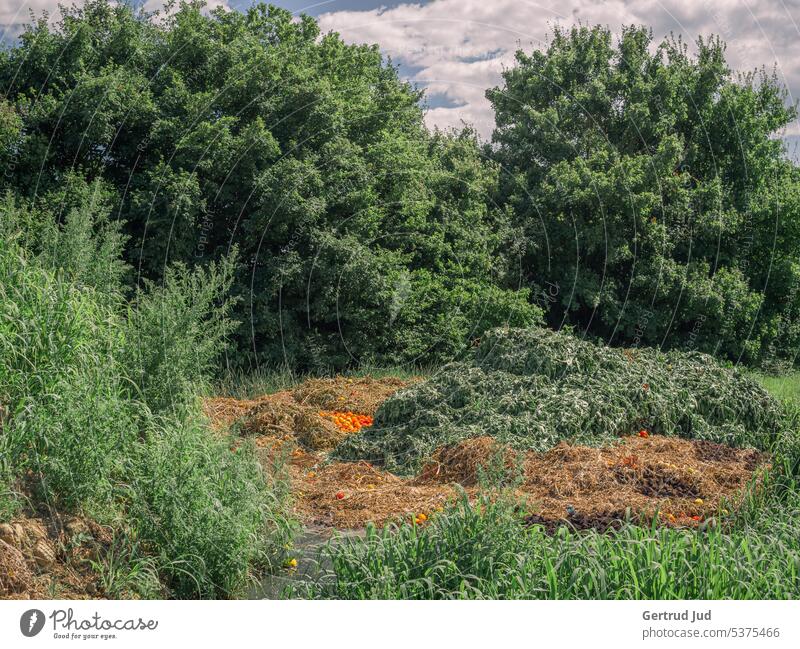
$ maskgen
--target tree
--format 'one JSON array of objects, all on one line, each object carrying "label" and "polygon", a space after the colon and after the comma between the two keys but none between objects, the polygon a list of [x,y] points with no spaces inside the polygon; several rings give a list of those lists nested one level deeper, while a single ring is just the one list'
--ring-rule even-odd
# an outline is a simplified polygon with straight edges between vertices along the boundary
[{"label": "tree", "polygon": [[[430,134],[423,125],[421,93],[403,81],[374,45],[347,45],[334,33],[322,35],[313,19],[260,3],[244,13],[215,10],[206,16],[200,3],[182,3],[165,18],[136,14],[123,4],[94,0],[67,11],[56,29],[37,21],[0,60],[0,85],[8,101],[0,106],[18,151],[18,161],[5,186],[33,203],[61,188],[69,174],[80,173],[90,183],[100,178],[117,193],[114,213],[126,223],[127,258],[140,280],[158,280],[171,262],[207,265],[237,247],[240,261],[232,289],[239,299],[238,363],[285,364],[322,371],[360,363],[428,362],[450,358],[489,325],[534,323],[541,314],[508,271],[513,230],[507,212],[486,200],[496,191],[498,168],[483,158],[474,133]],[[14,131],[12,115],[18,115],[22,126]]]},{"label": "tree", "polygon": [[556,29],[546,50],[516,54],[516,66],[503,73],[504,85],[486,92],[496,112],[493,155],[504,171],[499,200],[512,205],[517,223],[525,230],[526,251],[523,264],[529,283],[545,294],[551,305],[547,318],[554,327],[568,321],[612,342],[694,348],[752,362],[774,351],[793,358],[800,343],[795,324],[800,311],[797,288],[800,284],[800,199],[797,168],[788,160],[776,132],[796,116],[775,76],[763,72],[734,76],[724,61],[724,44],[718,39],[698,40],[695,56],[679,38],[670,38],[653,48],[652,34],[642,27],[625,27],[616,43],[607,28],[579,26],[568,30]]}]

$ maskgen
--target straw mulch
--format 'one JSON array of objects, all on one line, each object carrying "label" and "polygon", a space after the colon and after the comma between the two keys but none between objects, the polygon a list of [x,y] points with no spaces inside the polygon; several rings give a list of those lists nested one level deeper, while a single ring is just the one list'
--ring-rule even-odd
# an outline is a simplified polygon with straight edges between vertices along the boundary
[{"label": "straw mulch", "polygon": [[16,595],[23,597],[31,590],[34,583],[33,573],[27,563],[24,556],[20,550],[0,539],[0,597],[9,598]]},{"label": "straw mulch", "polygon": [[488,437],[471,439],[439,450],[416,478],[403,478],[378,469],[365,462],[309,465],[294,472],[296,507],[300,516],[309,522],[341,528],[360,528],[370,521],[379,525],[392,520],[409,520],[421,512],[431,516],[458,493],[456,485],[461,485],[471,498],[478,494],[481,482],[506,471],[509,483],[530,514],[529,523],[540,523],[551,529],[562,524],[602,530],[617,526],[627,517],[659,515],[664,525],[700,526],[712,518],[726,515],[724,511],[732,512],[756,469],[766,464],[766,457],[753,449],[735,449],[708,442],[659,436],[622,438],[616,445],[603,448],[572,446],[564,441],[546,453],[516,452]]},{"label": "straw mulch", "polygon": [[373,378],[368,376],[357,378],[343,378],[343,377],[307,380],[293,389],[291,393],[295,401],[300,405],[313,407],[316,411],[323,410],[348,411],[366,415],[374,416],[379,406],[389,397],[401,389],[417,381],[405,380],[394,377]]},{"label": "straw mulch", "polygon": [[373,415],[381,402],[411,382],[392,377],[374,378],[368,376],[356,378],[309,379],[290,390],[284,390],[252,400],[240,400],[229,398],[210,398],[203,401],[203,410],[215,429],[220,430],[236,425],[240,434],[255,437],[267,436],[278,439],[294,439],[306,449],[325,450],[333,448],[350,434],[339,429],[329,418],[320,416],[319,412],[332,410],[353,412],[364,415]]},{"label": "straw mulch", "polygon": [[366,462],[351,463],[336,463],[310,470],[298,476],[295,482],[294,494],[296,511],[300,517],[310,523],[342,529],[352,529],[364,527],[369,521],[381,525],[392,520],[410,520],[418,513],[430,513],[441,509],[457,493],[454,487],[446,485],[416,485],[411,481],[377,469]]}]

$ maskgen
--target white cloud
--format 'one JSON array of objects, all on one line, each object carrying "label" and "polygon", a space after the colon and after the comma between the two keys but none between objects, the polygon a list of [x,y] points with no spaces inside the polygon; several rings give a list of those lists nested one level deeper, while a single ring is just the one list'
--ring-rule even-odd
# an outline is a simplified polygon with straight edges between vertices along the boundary
[{"label": "white cloud", "polygon": [[395,62],[414,69],[411,79],[426,87],[434,105],[445,104],[428,110],[426,123],[440,127],[459,126],[462,120],[474,123],[485,137],[491,133],[493,118],[491,108],[484,97],[485,89],[499,84],[502,67],[512,64],[514,51],[519,48],[527,50],[543,46],[554,23],[569,25],[579,20],[585,23],[609,25],[614,30],[625,24],[644,24],[652,26],[657,40],[673,31],[682,34],[686,41],[692,42],[700,35],[718,34],[728,43],[728,61],[734,69],[749,70],[761,65],[776,66],[779,77],[788,87],[793,98],[800,96],[800,0],[769,3],[752,0],[561,0],[435,0],[426,4],[405,4],[389,9],[380,8],[368,11],[342,11],[323,14],[320,18],[321,29],[339,31],[348,42],[378,42]]},{"label": "white cloud", "polygon": [[[167,0],[148,0],[143,4],[143,9],[148,12],[153,12],[158,11],[163,15],[169,13],[173,13],[178,10],[179,7],[177,3],[172,7],[172,12],[164,12],[164,6]],[[206,4],[205,11],[208,12],[219,7],[229,10],[231,9],[226,0],[206,0]]]},{"label": "white cloud", "polygon": [[39,17],[46,10],[51,16],[58,12],[58,7],[60,0],[3,0],[0,4],[0,25],[14,25],[28,22],[31,10]]}]

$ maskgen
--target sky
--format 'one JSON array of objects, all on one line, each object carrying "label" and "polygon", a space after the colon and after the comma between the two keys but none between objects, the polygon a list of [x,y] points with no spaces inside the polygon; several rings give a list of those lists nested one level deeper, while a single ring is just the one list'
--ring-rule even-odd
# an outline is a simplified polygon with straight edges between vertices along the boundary
[{"label": "sky", "polygon": [[[514,52],[543,47],[554,24],[568,26],[577,22],[608,25],[615,32],[628,23],[650,25],[657,40],[672,32],[693,43],[699,35],[719,34],[728,44],[727,59],[732,68],[745,71],[763,66],[776,72],[789,91],[789,102],[800,98],[800,0],[432,0],[413,2],[386,0],[272,0],[276,4],[296,13],[307,13],[317,18],[323,31],[338,31],[347,42],[378,43],[407,79],[426,89],[426,124],[443,128],[472,124],[484,138],[490,138],[494,116],[484,96],[485,90],[500,83],[502,69],[513,64]],[[19,32],[19,25],[27,20],[29,10],[56,12],[59,0],[0,0],[0,34],[6,29],[8,38]],[[782,134],[796,160],[800,141],[800,122],[795,122]],[[231,9],[245,9],[252,0],[212,0]],[[158,8],[164,0],[128,0],[152,9]]]}]

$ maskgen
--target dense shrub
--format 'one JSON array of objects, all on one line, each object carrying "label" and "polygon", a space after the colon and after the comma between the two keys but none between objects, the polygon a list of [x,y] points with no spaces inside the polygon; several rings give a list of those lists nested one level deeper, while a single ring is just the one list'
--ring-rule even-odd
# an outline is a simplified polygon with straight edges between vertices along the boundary
[{"label": "dense shrub", "polygon": [[512,207],[527,244],[523,266],[529,278],[547,291],[552,325],[567,321],[609,341],[695,349],[746,362],[774,356],[795,359],[800,341],[797,324],[800,313],[800,197],[797,167],[788,159],[783,142],[775,134],[796,117],[795,109],[785,103],[786,93],[774,75],[755,73],[735,77],[725,62],[725,45],[716,39],[699,40],[695,57],[678,38],[655,44],[645,27],[625,28],[617,42],[608,28],[580,26],[567,30],[557,28],[545,49],[517,54],[517,64],[504,72],[504,84],[486,93],[496,112],[493,155],[505,168],[499,201]]},{"label": "dense shrub", "polygon": [[[165,286],[140,294],[132,306],[111,297],[123,291],[109,289],[107,276],[93,274],[92,268],[117,267],[116,247],[102,245],[106,226],[91,221],[89,208],[76,211],[84,219],[79,229],[69,223],[48,231],[48,239],[65,265],[53,271],[43,250],[26,252],[20,244],[38,238],[25,228],[28,212],[7,200],[3,205],[3,235],[0,239],[0,403],[3,407],[0,440],[0,516],[9,517],[25,498],[60,511],[83,512],[112,527],[132,545],[122,555],[125,561],[135,561],[134,551],[155,568],[166,594],[183,597],[231,595],[244,586],[249,574],[276,562],[290,530],[284,512],[283,490],[274,476],[265,472],[247,447],[232,452],[224,438],[215,436],[200,418],[192,387],[206,379],[226,330],[226,304],[216,305],[214,291],[225,285],[216,270],[169,273]],[[81,254],[90,248],[96,255]],[[95,277],[98,287],[87,283]]]},{"label": "dense shrub", "polygon": [[498,180],[498,167],[482,158],[473,133],[431,135],[424,127],[420,93],[399,79],[396,69],[384,62],[377,46],[346,45],[336,34],[321,35],[314,19],[258,4],[243,13],[219,11],[204,16],[198,4],[182,4],[174,14],[160,20],[138,18],[126,4],[92,0],[67,12],[56,29],[42,21],[30,26],[16,46],[0,54],[0,85],[8,97],[0,106],[0,138],[10,143],[16,161],[0,181],[30,200],[63,188],[63,178],[74,170],[105,183],[130,238],[126,257],[141,277],[160,282],[165,268],[175,260],[190,266],[220,259],[236,245],[240,252],[232,289],[239,296],[237,350],[229,359],[236,364],[263,363],[324,371],[349,365],[449,360],[483,330],[506,322],[522,326],[538,320],[542,311],[529,303],[527,290],[509,273],[513,234],[507,211],[488,202]]},{"label": "dense shrub", "polygon": [[703,439],[730,444],[769,448],[783,429],[783,409],[771,395],[742,371],[724,367],[711,357],[697,352],[663,352],[650,348],[627,350],[594,344],[569,334],[541,328],[499,329],[487,332],[466,360],[441,367],[429,380],[413,385],[387,399],[376,412],[374,425],[345,440],[335,451],[340,458],[376,461],[393,471],[409,472],[419,468],[437,447],[486,434],[517,448],[547,451],[562,439],[589,445],[602,445],[644,428],[653,433]]}]

